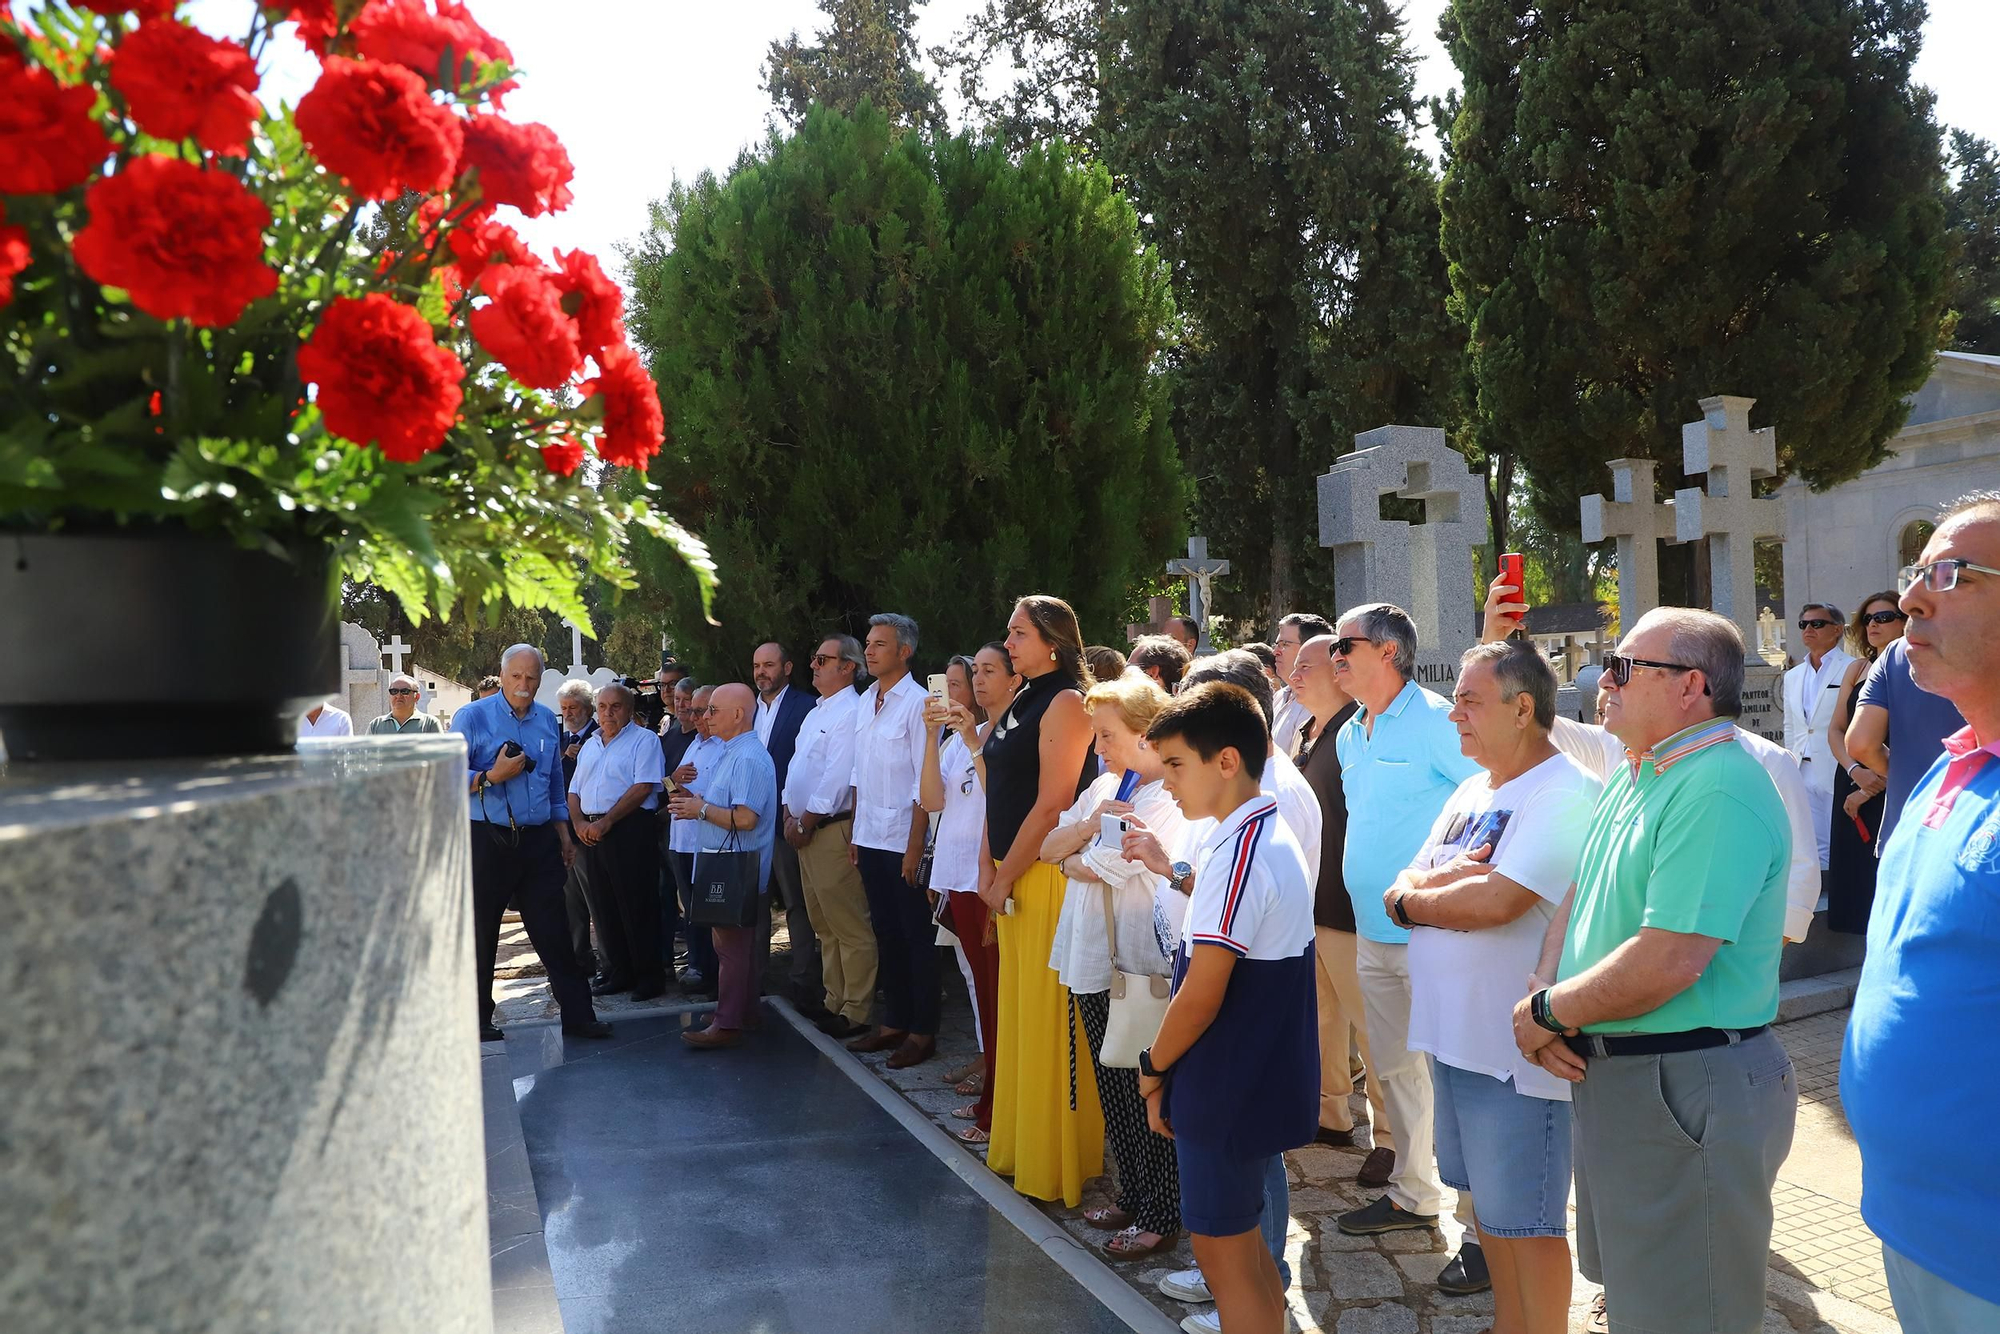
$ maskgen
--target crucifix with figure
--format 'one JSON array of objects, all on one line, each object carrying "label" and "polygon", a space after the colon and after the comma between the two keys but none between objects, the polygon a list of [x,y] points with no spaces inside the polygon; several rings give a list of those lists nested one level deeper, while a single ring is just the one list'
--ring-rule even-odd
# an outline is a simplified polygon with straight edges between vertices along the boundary
[{"label": "crucifix with figure", "polygon": [[1212,610],[1212,578],[1230,573],[1230,562],[1209,559],[1205,536],[1190,536],[1187,557],[1170,560],[1165,568],[1168,574],[1188,580],[1189,616],[1196,628],[1198,653],[1212,651],[1208,623]]}]

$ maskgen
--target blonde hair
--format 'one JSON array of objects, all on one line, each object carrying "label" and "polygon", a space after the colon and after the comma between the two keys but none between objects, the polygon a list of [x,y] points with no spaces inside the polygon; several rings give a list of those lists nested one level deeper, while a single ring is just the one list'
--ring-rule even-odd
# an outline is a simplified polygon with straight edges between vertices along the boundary
[{"label": "blonde hair", "polygon": [[1127,727],[1143,736],[1161,712],[1166,708],[1171,698],[1154,680],[1142,671],[1129,668],[1118,676],[1092,685],[1085,697],[1086,712],[1094,714],[1100,706],[1109,706],[1117,712]]}]

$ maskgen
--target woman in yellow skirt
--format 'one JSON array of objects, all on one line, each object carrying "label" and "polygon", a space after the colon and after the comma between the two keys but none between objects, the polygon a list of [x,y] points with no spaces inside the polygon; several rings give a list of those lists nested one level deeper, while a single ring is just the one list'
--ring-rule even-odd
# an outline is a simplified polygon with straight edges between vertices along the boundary
[{"label": "woman in yellow skirt", "polygon": [[996,1173],[1013,1176],[1016,1191],[1034,1198],[1080,1204],[1083,1183],[1103,1171],[1104,1124],[1090,1060],[1073,1061],[1077,1048],[1087,1043],[1067,992],[1048,962],[1067,884],[1061,870],[1037,859],[1041,843],[1087,782],[1086,760],[1092,733],[1081,694],[1090,684],[1076,615],[1060,598],[1037,595],[1019,600],[1008,623],[1007,652],[1025,683],[982,746],[991,876],[980,892],[993,911],[1000,956],[993,1114],[988,1164]]}]

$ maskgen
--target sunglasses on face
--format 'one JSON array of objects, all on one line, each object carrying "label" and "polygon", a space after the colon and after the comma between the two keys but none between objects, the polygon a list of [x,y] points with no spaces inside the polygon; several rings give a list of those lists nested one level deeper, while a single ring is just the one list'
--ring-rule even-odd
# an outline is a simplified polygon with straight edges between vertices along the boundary
[{"label": "sunglasses on face", "polygon": [[814,654],[810,660],[810,665],[814,668],[840,661],[837,655]]},{"label": "sunglasses on face", "polygon": [[1899,610],[1891,609],[1865,614],[1862,619],[1866,625],[1885,625],[1902,622],[1908,619],[1907,615]]},{"label": "sunglasses on face", "polygon": [[1949,558],[1922,565],[1905,566],[1899,571],[1897,583],[1899,594],[1906,594],[1920,581],[1929,592],[1940,593],[1952,591],[1958,583],[1961,572],[1968,569],[1989,575],[2000,576],[2000,570],[1961,559]]},{"label": "sunglasses on face", "polygon": [[1797,622],[1798,628],[1809,631],[1837,627],[1839,622],[1821,618],[1805,618]]},{"label": "sunglasses on face", "polygon": [[1359,636],[1348,636],[1336,639],[1331,647],[1334,654],[1344,657],[1351,655],[1353,647],[1356,643],[1372,643],[1377,642],[1367,637]]},{"label": "sunglasses on face", "polygon": [[[1629,683],[1634,668],[1642,666],[1679,672],[1687,672],[1701,670],[1692,666],[1668,662],[1642,659],[1613,653],[1605,655],[1604,667],[1613,684],[1621,688]],[[1707,695],[1712,693],[1704,682],[1703,694]]]},{"label": "sunglasses on face", "polygon": [[391,687],[387,693],[391,695],[415,695],[419,693],[416,689],[406,688]]}]

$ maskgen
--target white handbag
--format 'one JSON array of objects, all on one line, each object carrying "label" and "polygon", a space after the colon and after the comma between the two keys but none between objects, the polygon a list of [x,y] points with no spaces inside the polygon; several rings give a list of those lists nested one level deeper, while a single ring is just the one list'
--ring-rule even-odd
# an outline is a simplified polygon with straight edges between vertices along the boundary
[{"label": "white handbag", "polygon": [[1161,1025],[1171,997],[1171,981],[1165,976],[1123,972],[1116,965],[1112,886],[1101,886],[1108,945],[1112,958],[1112,975],[1109,992],[1109,1015],[1099,1058],[1102,1065],[1111,1068],[1137,1068],[1139,1053],[1151,1045]]}]

